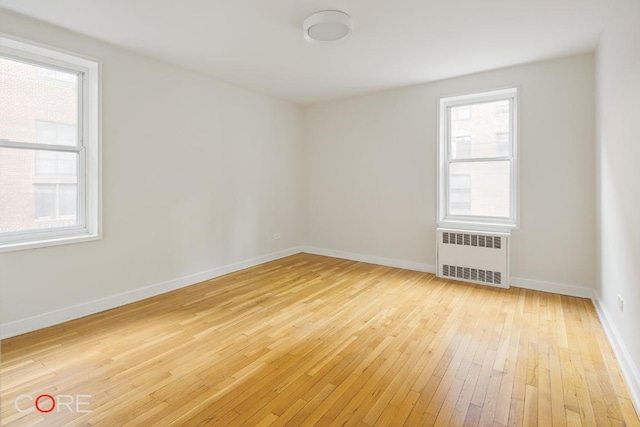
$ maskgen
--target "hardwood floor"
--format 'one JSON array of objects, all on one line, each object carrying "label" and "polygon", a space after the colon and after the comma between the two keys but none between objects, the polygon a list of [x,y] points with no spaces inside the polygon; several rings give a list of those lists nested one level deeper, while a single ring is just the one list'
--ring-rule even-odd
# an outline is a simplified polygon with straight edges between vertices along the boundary
[{"label": "hardwood floor", "polygon": [[[308,425],[411,426],[442,425],[639,426],[640,422],[617,364],[590,300],[519,289],[504,290],[438,279],[434,275],[305,254],[299,254],[109,311],[3,341],[1,377],[2,425],[44,425],[163,426],[174,425],[255,426]],[[44,393],[52,396],[58,404],[50,413],[35,411],[34,400]],[[51,397],[40,397],[37,403],[42,411],[51,408]],[[87,404],[76,408],[76,400]]]}]

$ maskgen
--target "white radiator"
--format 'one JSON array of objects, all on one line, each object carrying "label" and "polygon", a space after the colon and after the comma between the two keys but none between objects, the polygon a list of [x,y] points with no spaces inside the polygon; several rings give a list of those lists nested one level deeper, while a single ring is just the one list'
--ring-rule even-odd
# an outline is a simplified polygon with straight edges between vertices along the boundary
[{"label": "white radiator", "polygon": [[437,262],[438,268],[437,275],[440,277],[505,288],[509,288],[509,233],[495,233],[442,229],[437,229]]}]

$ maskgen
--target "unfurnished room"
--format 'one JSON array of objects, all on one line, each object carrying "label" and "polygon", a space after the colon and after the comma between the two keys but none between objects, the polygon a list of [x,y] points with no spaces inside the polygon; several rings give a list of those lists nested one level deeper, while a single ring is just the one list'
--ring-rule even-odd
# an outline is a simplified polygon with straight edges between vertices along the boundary
[{"label": "unfurnished room", "polygon": [[205,1],[0,0],[0,425],[19,426],[640,426],[640,134],[640,2],[636,0],[494,0],[416,1],[283,0]]}]

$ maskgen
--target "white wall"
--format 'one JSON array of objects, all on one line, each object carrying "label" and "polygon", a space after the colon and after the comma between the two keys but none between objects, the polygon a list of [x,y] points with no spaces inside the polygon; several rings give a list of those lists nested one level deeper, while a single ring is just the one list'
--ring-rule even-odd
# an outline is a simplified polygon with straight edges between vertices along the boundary
[{"label": "white wall", "polygon": [[[103,220],[104,238],[100,241],[0,254],[0,323],[4,324],[186,276],[299,246],[298,207],[299,139],[301,115],[299,107],[193,73],[36,21],[1,11],[2,32],[70,50],[101,59],[103,68]],[[281,240],[272,240],[273,232],[281,232]]]},{"label": "white wall", "polygon": [[427,268],[435,264],[437,119],[437,99],[441,97],[519,85],[521,101],[521,228],[512,234],[512,275],[515,283],[554,289],[572,292],[577,290],[564,285],[580,287],[575,293],[591,296],[595,282],[594,59],[592,54],[576,56],[494,71],[306,107],[303,116],[303,158],[306,175],[304,186],[305,244],[313,247],[405,261]]},{"label": "white wall", "polygon": [[[597,52],[597,73],[598,129],[597,133],[600,206],[599,213],[599,262],[600,266],[599,289],[600,302],[609,316],[619,340],[612,339],[614,346],[622,344],[620,350],[628,357],[619,357],[626,373],[639,410],[640,410],[640,335],[637,328],[640,324],[640,125],[640,3],[636,0],[620,0],[606,29],[601,38]],[[624,299],[624,312],[619,310],[617,300],[618,294]]]}]

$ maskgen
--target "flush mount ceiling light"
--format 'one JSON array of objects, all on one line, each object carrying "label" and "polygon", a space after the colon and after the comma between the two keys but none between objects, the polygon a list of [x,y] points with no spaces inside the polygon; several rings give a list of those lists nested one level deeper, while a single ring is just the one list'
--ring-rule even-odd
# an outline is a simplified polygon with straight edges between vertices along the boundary
[{"label": "flush mount ceiling light", "polygon": [[352,26],[351,17],[344,12],[332,10],[333,11],[323,11],[315,13],[306,18],[303,24],[303,30],[305,39],[311,43],[322,44],[333,44],[338,43],[346,39],[352,33]]}]

